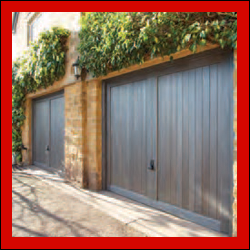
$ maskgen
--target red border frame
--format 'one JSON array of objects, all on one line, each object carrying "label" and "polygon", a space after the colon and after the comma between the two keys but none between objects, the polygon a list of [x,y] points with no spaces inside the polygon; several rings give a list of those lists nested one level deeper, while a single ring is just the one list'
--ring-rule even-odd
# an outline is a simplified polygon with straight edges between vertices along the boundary
[{"label": "red border frame", "polygon": [[[249,1],[220,1],[216,2],[210,1],[154,2],[146,1],[142,3],[137,1],[124,3],[125,2],[89,2],[85,1],[81,2],[66,1],[61,3],[52,1],[48,4],[44,4],[40,1],[27,2],[1,1],[1,50],[2,54],[1,61],[1,67],[2,71],[1,78],[2,82],[1,87],[1,136],[1,153],[3,157],[1,159],[1,222],[1,248],[7,249],[56,248],[66,249],[71,248],[109,249],[122,248],[154,249],[159,248],[164,249],[169,248],[198,249],[196,248],[212,249],[216,248],[233,249],[249,249]],[[11,162],[11,85],[11,12],[14,10],[37,10],[42,11],[67,11],[71,10],[100,11],[195,11],[207,11],[208,9],[234,11],[238,11],[238,98],[238,131],[238,164],[239,168],[238,175],[238,219],[238,237],[230,238],[213,238],[209,239],[203,238],[184,238],[178,241],[174,238],[132,238],[128,239],[120,238],[100,238],[96,239],[88,238],[49,238],[43,239],[30,237],[28,240],[25,238],[12,238],[12,232],[11,221],[12,217],[11,202],[11,170],[10,166]]]}]

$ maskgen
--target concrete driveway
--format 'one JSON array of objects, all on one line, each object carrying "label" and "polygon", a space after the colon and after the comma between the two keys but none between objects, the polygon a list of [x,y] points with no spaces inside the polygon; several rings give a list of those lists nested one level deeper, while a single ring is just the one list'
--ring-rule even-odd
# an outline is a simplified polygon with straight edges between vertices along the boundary
[{"label": "concrete driveway", "polygon": [[13,173],[12,181],[12,236],[15,237],[117,237],[144,237],[144,234],[121,222],[113,218],[72,196],[64,193],[64,192],[35,177],[20,173]]},{"label": "concrete driveway", "polygon": [[224,235],[187,221],[181,219],[125,198],[107,191],[96,192],[80,189],[64,182],[60,177],[41,169],[31,166],[24,169],[16,169],[12,170],[12,236],[15,237],[205,237],[226,237]]}]

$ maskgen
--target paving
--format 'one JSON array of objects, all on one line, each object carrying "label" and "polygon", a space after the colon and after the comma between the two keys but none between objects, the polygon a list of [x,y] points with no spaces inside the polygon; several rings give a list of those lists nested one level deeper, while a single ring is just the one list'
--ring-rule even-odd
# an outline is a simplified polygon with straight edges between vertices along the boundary
[{"label": "paving", "polygon": [[24,168],[12,170],[12,233],[13,237],[227,237],[219,233],[152,208],[131,200],[107,191],[95,192],[78,188],[69,183],[65,183],[64,180],[55,174],[32,166]]},{"label": "paving", "polygon": [[37,178],[35,176],[18,173],[13,173],[12,184],[12,236],[15,237],[146,237],[143,233],[139,232],[131,227],[115,219],[70,195],[66,194],[60,190]]}]

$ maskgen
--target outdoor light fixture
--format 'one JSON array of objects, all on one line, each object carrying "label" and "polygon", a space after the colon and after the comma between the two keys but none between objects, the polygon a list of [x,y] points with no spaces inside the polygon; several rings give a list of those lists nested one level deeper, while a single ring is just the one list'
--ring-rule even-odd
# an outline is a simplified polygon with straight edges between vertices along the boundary
[{"label": "outdoor light fixture", "polygon": [[79,55],[77,59],[75,62],[76,63],[72,63],[74,64],[72,65],[74,69],[74,74],[77,80],[81,77],[81,71],[79,65]]}]

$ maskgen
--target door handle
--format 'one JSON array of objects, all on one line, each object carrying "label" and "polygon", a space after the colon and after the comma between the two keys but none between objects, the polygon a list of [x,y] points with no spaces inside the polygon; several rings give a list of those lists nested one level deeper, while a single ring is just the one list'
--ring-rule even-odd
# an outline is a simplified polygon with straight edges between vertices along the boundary
[{"label": "door handle", "polygon": [[154,160],[152,160],[151,159],[150,164],[148,168],[150,170],[154,170],[155,169],[154,164]]},{"label": "door handle", "polygon": [[49,151],[50,149],[48,144],[46,147],[46,151]]}]

